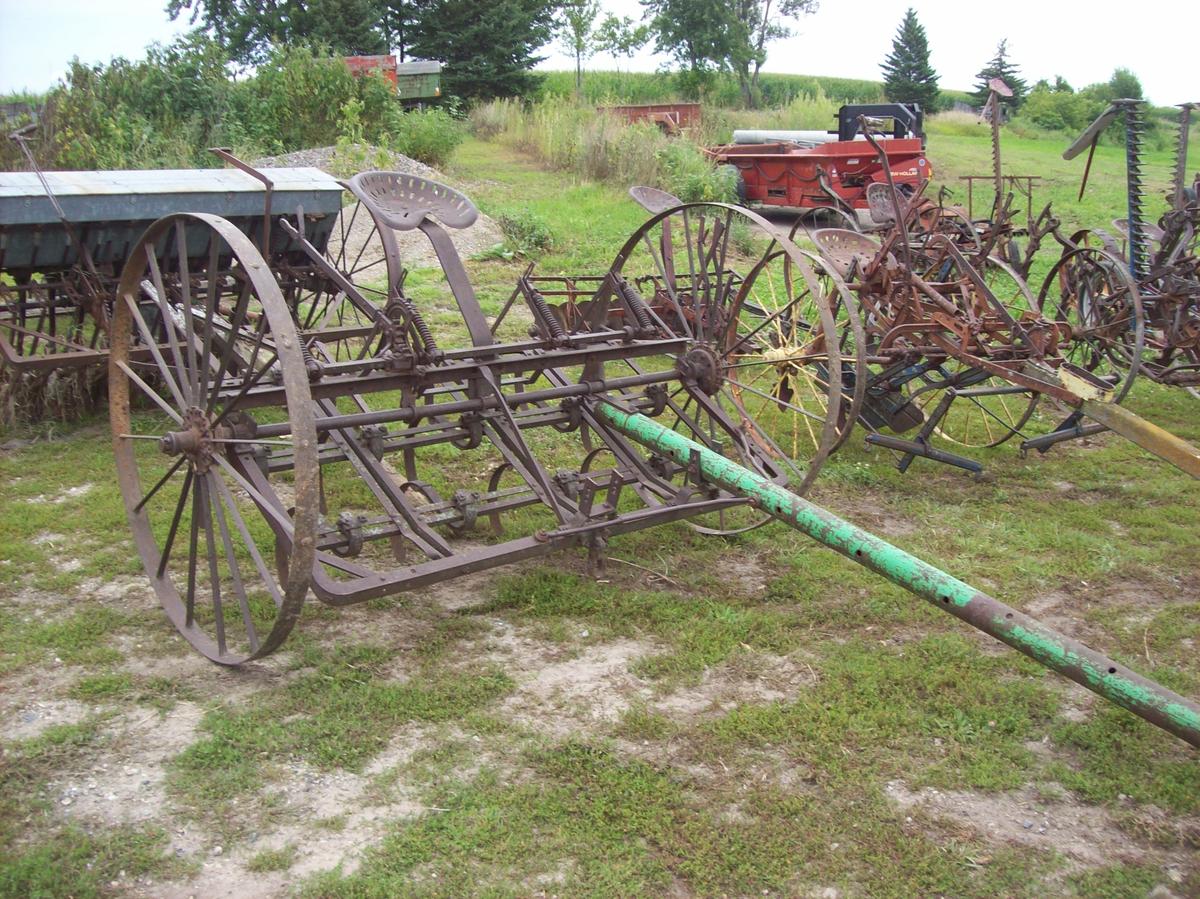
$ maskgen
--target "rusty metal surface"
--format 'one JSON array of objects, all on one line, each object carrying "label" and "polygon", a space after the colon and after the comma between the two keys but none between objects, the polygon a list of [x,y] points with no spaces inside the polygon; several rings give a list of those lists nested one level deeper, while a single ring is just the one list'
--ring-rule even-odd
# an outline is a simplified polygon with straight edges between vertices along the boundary
[{"label": "rusty metal surface", "polygon": [[[119,270],[148,226],[165,214],[183,212],[220,215],[255,240],[274,271],[287,276],[283,287],[290,305],[326,291],[295,241],[272,224],[279,218],[303,219],[307,241],[324,253],[342,208],[343,188],[336,180],[315,168],[272,169],[264,175],[221,150],[216,152],[236,169],[33,173],[0,173],[0,281],[0,362],[5,370],[3,390],[15,389],[24,397],[18,407],[23,417],[35,417],[41,405],[36,387],[54,372],[102,372],[107,348],[107,324]],[[197,265],[210,253],[211,229],[189,219],[185,240],[165,248],[167,255],[183,251]]]},{"label": "rusty metal surface", "polygon": [[[366,212],[379,228],[417,227],[434,246],[458,309],[465,342],[437,341],[396,257],[388,257],[382,292],[320,254],[296,224],[279,222],[333,289],[293,301],[287,270],[275,270],[241,230],[215,215],[179,214],[159,220],[138,240],[119,278],[109,357],[113,443],[120,485],[138,554],[171,623],[196,649],[220,664],[237,665],[277,650],[293,627],[308,593],[331,605],[357,603],[574,546],[587,548],[589,564],[602,568],[608,540],[623,533],[681,520],[708,534],[735,534],[781,518],[849,556],[1160,726],[1195,742],[1195,706],[805,501],[788,486],[806,486],[860,409],[867,339],[880,333],[859,319],[856,297],[870,302],[871,317],[893,316],[890,333],[871,350],[960,354],[973,365],[1069,392],[1072,381],[1044,382],[1038,374],[1053,328],[988,305],[988,288],[948,238],[906,251],[910,266],[931,260],[942,281],[896,270],[888,247],[841,260],[847,279],[752,212],[717,203],[680,204],[657,212],[625,242],[607,271],[590,276],[521,276],[512,301],[492,320],[484,313],[444,227],[470,214],[444,187],[407,181],[380,199],[378,177],[360,180]],[[806,412],[821,423],[806,459],[789,459],[747,404],[748,370],[776,377],[790,365],[806,371],[824,406],[776,409]],[[208,254],[198,260],[186,247],[196,228],[209,230]],[[425,450],[455,449],[463,460],[447,473],[442,452],[435,470]],[[485,522],[495,539],[484,545],[453,541]],[[311,303],[338,319],[313,330]],[[927,323],[903,318],[914,299],[927,310]],[[557,443],[527,436],[537,430],[564,434]],[[525,302],[527,317],[510,316],[517,298]],[[765,305],[784,286],[785,305]],[[767,270],[791,280],[764,282]]]},{"label": "rusty metal surface", "polygon": [[[278,224],[332,288],[297,305],[288,299],[287,280],[232,225],[199,216],[175,216],[158,223],[140,240],[120,279],[111,369],[114,432],[123,492],[141,558],[171,620],[201,652],[226,665],[258,657],[276,646],[297,612],[300,581],[330,605],[358,602],[573,545],[587,545],[598,560],[610,535],[686,518],[705,533],[737,533],[766,521],[737,497],[691,486],[688,468],[644,457],[587,411],[587,398],[610,394],[673,421],[673,426],[777,482],[810,483],[830,450],[845,401],[839,375],[859,363],[838,348],[835,322],[824,292],[809,299],[807,332],[825,335],[813,356],[828,365],[820,436],[809,457],[797,462],[754,425],[731,395],[724,362],[735,350],[742,370],[779,364],[746,329],[764,314],[750,305],[762,266],[773,262],[816,285],[807,257],[763,219],[735,206],[687,203],[654,216],[627,241],[606,274],[564,282],[525,277],[517,288],[535,324],[515,340],[503,312],[493,321],[485,315],[444,227],[467,224],[475,208],[453,190],[406,176],[371,173],[350,183],[384,238],[397,228],[419,228],[436,251],[468,339],[466,346],[441,346],[407,292],[402,261],[391,246],[379,282],[358,280],[351,269],[339,270],[287,219]],[[425,471],[421,451],[441,443],[466,452],[487,446],[502,461],[483,484],[443,495]],[[510,511],[539,507],[546,515],[543,529],[476,550],[454,550],[439,531],[468,529],[481,518],[498,524]],[[524,432],[540,427],[579,433],[586,449],[577,471],[550,466]],[[340,475],[360,480],[375,506],[341,508],[324,486]],[[312,330],[307,303],[333,303],[351,319]],[[132,396],[161,414],[159,428],[136,434],[129,410]],[[206,260],[180,250],[197,224],[214,232]],[[735,248],[733,235],[740,227],[756,228],[751,256]],[[380,542],[390,548],[390,566],[371,551]],[[274,596],[276,612],[266,615],[262,597]],[[247,524],[256,509],[268,530]],[[627,511],[617,501],[630,494],[638,499]],[[274,557],[279,581],[264,560]]]},{"label": "rusty metal surface", "polygon": [[[1124,122],[1128,216],[1114,223],[1126,243],[1123,264],[1133,281],[1142,311],[1138,325],[1140,339],[1132,342],[1128,332],[1112,334],[1103,347],[1112,368],[1123,373],[1138,373],[1159,383],[1184,387],[1196,394],[1200,383],[1200,240],[1200,204],[1197,187],[1185,184],[1186,158],[1191,113],[1196,104],[1180,104],[1176,156],[1172,172],[1171,208],[1155,223],[1148,221],[1144,214],[1142,142],[1145,129],[1142,100],[1115,100],[1064,154],[1065,159],[1079,154],[1086,145],[1093,150],[1103,129],[1118,119]],[[1088,272],[1081,272],[1077,283],[1065,283],[1054,294],[1061,309],[1077,317],[1087,317],[1087,310],[1095,301],[1110,302],[1112,291],[1086,291]],[[1077,248],[1102,243],[1111,257],[1122,253],[1109,236],[1097,230],[1081,232],[1071,238],[1055,271],[1063,271],[1067,257],[1081,258]],[[1049,278],[1042,293],[1051,292]],[[1085,169],[1081,195],[1088,179]],[[1092,279],[1099,266],[1092,265]]]},{"label": "rusty metal surface", "polygon": [[[883,144],[865,130],[885,169],[885,182],[872,190],[877,219],[889,227],[879,238],[841,229],[821,229],[810,234],[827,262],[854,295],[865,330],[866,396],[860,419],[870,432],[867,442],[902,452],[899,464],[903,471],[919,456],[979,473],[978,463],[932,445],[934,435],[964,446],[993,446],[1021,435],[1039,396],[1049,396],[1095,418],[1119,424],[1120,434],[1196,477],[1193,448],[1153,427],[1135,425],[1129,413],[1104,413],[1124,397],[1144,364],[1149,347],[1147,317],[1138,288],[1120,261],[1101,248],[1077,247],[1066,252],[1045,283],[1063,285],[1063,296],[1055,300],[1045,287],[1036,299],[1019,271],[991,252],[997,242],[994,232],[984,246],[975,232],[969,242],[938,227],[912,225],[932,209],[919,198],[903,198],[887,170]],[[1101,402],[1078,391],[1079,381],[1064,374],[1071,365],[1079,365],[1081,374],[1102,369],[1117,347],[1126,363]],[[1062,439],[1078,434],[1071,419],[1060,430]],[[894,437],[882,431],[915,432],[913,438]]]}]

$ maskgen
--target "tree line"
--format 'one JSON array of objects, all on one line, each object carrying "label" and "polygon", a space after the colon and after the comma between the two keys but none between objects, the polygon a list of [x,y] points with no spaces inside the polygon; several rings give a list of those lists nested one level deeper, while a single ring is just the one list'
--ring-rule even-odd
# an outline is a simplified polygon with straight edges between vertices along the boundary
[{"label": "tree line", "polygon": [[[970,97],[973,105],[980,110],[987,103],[993,78],[1000,79],[1013,94],[1001,100],[1006,117],[1022,109],[1025,119],[1043,128],[1066,131],[1081,129],[1094,119],[1113,98],[1143,99],[1142,87],[1134,72],[1118,67],[1108,82],[1090,85],[1076,92],[1060,75],[1051,82],[1042,78],[1031,89],[1010,57],[1007,39],[1000,39],[994,54],[977,73],[975,88]],[[913,8],[908,8],[894,37],[891,50],[882,64],[885,96],[894,102],[916,102],[927,110],[939,109],[939,78],[931,64],[928,37]]]},{"label": "tree line", "polygon": [[627,56],[648,45],[679,65],[685,92],[697,93],[722,72],[736,79],[744,106],[756,106],[762,98],[759,83],[769,44],[791,34],[794,22],[817,9],[817,0],[642,0],[642,21],[602,13],[600,0],[366,0],[168,0],[167,13],[174,19],[185,18],[221,47],[232,62],[251,67],[265,60],[274,46],[317,43],[340,55],[371,55],[396,51],[401,60],[416,57],[444,62],[444,92],[469,100],[530,94],[536,82],[531,68],[543,58],[537,52],[555,39],[576,64],[577,87],[581,82],[583,62],[599,51]]}]

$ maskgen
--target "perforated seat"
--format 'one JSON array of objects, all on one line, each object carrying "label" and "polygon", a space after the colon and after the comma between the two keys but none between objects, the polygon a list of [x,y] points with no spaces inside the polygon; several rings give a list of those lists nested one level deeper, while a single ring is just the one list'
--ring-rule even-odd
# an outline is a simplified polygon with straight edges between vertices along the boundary
[{"label": "perforated seat", "polygon": [[461,230],[476,222],[479,213],[473,203],[461,193],[442,184],[413,175],[383,171],[373,171],[357,174],[346,184],[354,194],[376,212],[379,218],[393,229],[403,231],[415,229],[428,216],[447,227]]},{"label": "perforated seat", "polygon": [[[895,210],[892,201],[890,191],[886,183],[877,182],[869,185],[866,190],[866,196],[870,217],[877,224],[890,224],[896,220]],[[903,196],[897,195],[901,205],[905,202]]]},{"label": "perforated seat", "polygon": [[844,277],[848,272],[856,259],[860,268],[875,259],[881,247],[879,243],[866,235],[846,229],[819,229],[811,233],[812,239],[816,242],[822,253]]},{"label": "perforated seat", "polygon": [[656,215],[669,209],[683,205],[683,201],[668,192],[646,186],[634,186],[629,189],[630,196],[644,208],[651,213]]}]

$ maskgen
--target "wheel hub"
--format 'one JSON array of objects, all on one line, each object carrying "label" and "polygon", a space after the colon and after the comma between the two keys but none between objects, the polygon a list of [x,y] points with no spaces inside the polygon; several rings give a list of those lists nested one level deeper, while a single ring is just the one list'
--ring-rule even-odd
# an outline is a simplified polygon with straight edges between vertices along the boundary
[{"label": "wheel hub", "polygon": [[724,380],[723,363],[714,348],[706,344],[696,344],[677,360],[676,369],[684,380],[693,383],[707,395],[714,396],[720,389]]},{"label": "wheel hub", "polygon": [[159,442],[160,450],[165,454],[173,456],[182,455],[187,458],[197,472],[203,474],[211,468],[213,461],[213,434],[209,417],[205,412],[197,407],[190,407],[183,415],[182,430],[168,432],[161,437]]}]

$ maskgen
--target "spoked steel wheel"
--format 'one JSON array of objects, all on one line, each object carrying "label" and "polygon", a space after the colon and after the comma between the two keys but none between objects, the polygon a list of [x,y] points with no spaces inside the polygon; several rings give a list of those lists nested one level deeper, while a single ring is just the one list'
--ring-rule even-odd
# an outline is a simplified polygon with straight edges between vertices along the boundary
[{"label": "spoked steel wheel", "polygon": [[[997,446],[1018,435],[1032,416],[1039,402],[1040,394],[1018,389],[1001,377],[983,372],[955,359],[948,359],[922,377],[926,387],[914,393],[914,399],[926,416],[934,411],[943,398],[945,387],[953,388],[958,392],[934,431],[941,437],[960,446],[979,448]],[[1003,260],[992,257],[985,261],[980,271],[987,288],[1012,319],[1019,324],[1036,309],[1036,302],[1026,282]]]},{"label": "spoked steel wheel", "polygon": [[796,241],[801,238],[808,238],[814,230],[824,228],[842,228],[855,231],[861,231],[862,229],[856,216],[839,207],[833,206],[804,209],[798,215],[788,234],[789,240]]},{"label": "spoked steel wheel", "polygon": [[[118,476],[136,549],[169,620],[194,647],[216,663],[237,664],[268,654],[282,642],[299,615],[311,579],[318,507],[316,438],[305,358],[290,311],[259,252],[234,225],[214,215],[178,214],[156,221],[134,246],[118,286],[111,331],[110,414]],[[150,362],[132,362],[130,350],[136,338],[152,350]],[[276,439],[260,440],[256,428],[264,421],[279,422]],[[270,564],[281,546],[281,572]]]},{"label": "spoked steel wheel", "polygon": [[[405,272],[392,236],[385,224],[381,226],[367,206],[360,201],[344,207],[334,222],[325,247],[324,259],[341,276],[335,280],[321,267],[306,259],[300,266],[286,268],[281,272],[284,294],[302,335],[310,342],[314,338],[320,342],[321,356],[337,361],[366,358],[379,353],[385,336],[380,318],[390,315],[389,302],[403,286]],[[341,277],[353,285],[359,296],[350,296],[342,288]]]},{"label": "spoked steel wheel", "polygon": [[945,388],[953,388],[957,394],[934,429],[938,436],[960,446],[980,448],[997,446],[1020,434],[1038,406],[1039,394],[1021,390],[1002,378],[983,372],[955,359],[947,359],[922,377],[925,386],[913,392],[913,399],[927,419],[945,397]]},{"label": "spoked steel wheel", "polygon": [[1122,261],[1104,250],[1092,247],[1081,247],[1065,252],[1048,273],[1037,298],[1042,313],[1052,320],[1067,323],[1071,333],[1071,346],[1064,352],[1068,361],[1090,372],[1107,377],[1113,382],[1114,401],[1120,402],[1128,392],[1142,364],[1146,343],[1144,310],[1142,300],[1136,285]]},{"label": "spoked steel wheel", "polygon": [[[766,257],[752,270],[739,294],[733,322],[725,344],[730,390],[742,419],[772,434],[781,448],[793,459],[822,460],[846,441],[861,409],[866,381],[862,372],[861,353],[865,338],[855,298],[832,268],[818,256],[800,251],[804,264],[798,264],[790,253],[779,250]],[[840,381],[840,394],[831,411],[831,384]]]},{"label": "spoked steel wheel", "polygon": [[[670,387],[661,420],[669,427],[756,471],[787,473],[806,490],[839,437],[837,419],[843,408],[841,338],[829,297],[810,267],[812,261],[763,217],[735,206],[698,202],[654,217],[630,237],[609,272],[643,300],[653,330],[689,339],[689,349],[675,357],[628,364],[638,371],[671,365],[681,372],[684,383]],[[771,367],[760,353],[775,330],[770,322],[761,337],[747,333],[768,314],[755,300],[760,290],[766,298],[772,285],[784,296],[788,279],[809,285],[785,314],[819,342],[824,359],[833,359],[824,382],[824,407],[817,441],[791,452],[742,406],[733,392],[735,368],[750,357],[760,368]],[[703,533],[735,534],[766,522],[769,517],[743,505],[695,518],[689,523]]]},{"label": "spoked steel wheel", "polygon": [[914,228],[918,233],[913,236],[917,240],[928,239],[936,235],[945,235],[965,254],[980,254],[981,248],[978,231],[968,214],[960,207],[944,207],[929,204],[915,216]]}]

